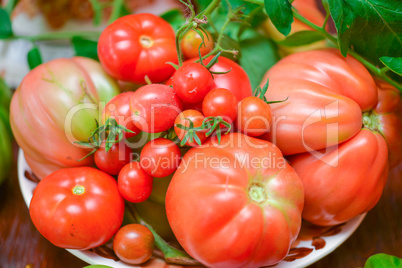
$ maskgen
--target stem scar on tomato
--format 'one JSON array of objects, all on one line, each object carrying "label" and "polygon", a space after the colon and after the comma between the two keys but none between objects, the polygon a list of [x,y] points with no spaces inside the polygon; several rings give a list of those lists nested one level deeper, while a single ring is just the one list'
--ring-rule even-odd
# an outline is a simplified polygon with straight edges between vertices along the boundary
[{"label": "stem scar on tomato", "polygon": [[81,185],[76,185],[72,190],[73,194],[77,195],[81,195],[85,193],[85,187]]},{"label": "stem scar on tomato", "polygon": [[265,189],[261,184],[257,183],[253,183],[249,186],[248,191],[248,193],[251,200],[258,204],[262,204],[263,203],[268,199],[267,194]]}]

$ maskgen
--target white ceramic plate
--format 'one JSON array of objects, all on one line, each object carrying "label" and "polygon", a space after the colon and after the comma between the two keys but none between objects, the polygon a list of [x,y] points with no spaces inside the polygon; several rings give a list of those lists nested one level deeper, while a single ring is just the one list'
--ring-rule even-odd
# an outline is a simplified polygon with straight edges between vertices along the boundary
[{"label": "white ceramic plate", "polygon": [[[286,258],[274,267],[277,268],[289,268],[306,267],[321,259],[333,251],[343,243],[357,228],[365,217],[365,213],[355,218],[344,224],[329,228],[313,228],[304,224],[302,227],[304,238],[299,239],[294,245],[294,247]],[[30,168],[26,162],[22,150],[20,150],[18,160],[18,171],[19,183],[24,200],[28,207],[32,197],[32,193],[37,184],[24,176],[26,171],[30,172]],[[117,268],[137,267],[118,261],[103,257],[89,250],[82,251],[78,250],[67,250],[72,254],[90,264],[102,264]],[[164,262],[158,259],[154,259],[146,264],[147,267],[164,267]]]}]

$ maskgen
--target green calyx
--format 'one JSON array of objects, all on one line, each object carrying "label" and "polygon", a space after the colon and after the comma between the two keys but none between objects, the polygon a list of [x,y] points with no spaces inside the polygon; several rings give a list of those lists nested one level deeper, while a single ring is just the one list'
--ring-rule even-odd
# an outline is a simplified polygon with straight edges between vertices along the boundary
[{"label": "green calyx", "polygon": [[263,203],[268,199],[267,194],[265,189],[262,185],[258,184],[251,184],[248,189],[249,198],[253,201],[258,204],[262,204]]},{"label": "green calyx", "polygon": [[380,132],[380,122],[377,114],[373,111],[367,111],[369,112],[364,112],[362,118],[362,123],[363,127],[370,129],[368,130]]}]

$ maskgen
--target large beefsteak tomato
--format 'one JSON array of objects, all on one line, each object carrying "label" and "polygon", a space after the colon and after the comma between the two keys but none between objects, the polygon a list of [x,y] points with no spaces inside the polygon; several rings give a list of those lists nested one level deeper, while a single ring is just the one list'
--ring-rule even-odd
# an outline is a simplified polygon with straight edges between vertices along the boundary
[{"label": "large beefsteak tomato", "polygon": [[93,157],[89,157],[80,162],[76,161],[88,154],[88,149],[78,147],[72,142],[87,140],[91,133],[96,127],[96,121],[100,122],[100,105],[105,105],[111,98],[119,93],[118,85],[114,79],[107,75],[96,61],[81,56],[69,59],[58,59],[42,64],[27,74],[13,96],[10,109],[10,119],[12,130],[18,144],[24,151],[26,160],[34,173],[41,179],[54,171],[64,167],[86,166],[93,164]]},{"label": "large beefsteak tomato", "polygon": [[191,149],[184,157],[169,186],[166,197],[166,209],[169,222],[176,237],[183,248],[193,257],[208,267],[261,267],[275,264],[286,256],[301,227],[301,214],[304,200],[302,183],[298,176],[285,160],[277,147],[271,143],[237,133],[232,133],[222,137],[220,145],[213,139],[203,146]]}]

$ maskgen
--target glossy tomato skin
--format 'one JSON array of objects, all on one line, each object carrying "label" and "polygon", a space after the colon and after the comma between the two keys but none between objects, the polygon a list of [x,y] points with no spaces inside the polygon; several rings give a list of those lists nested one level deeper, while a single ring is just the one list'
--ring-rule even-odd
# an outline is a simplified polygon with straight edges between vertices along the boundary
[{"label": "glossy tomato skin", "polygon": [[81,57],[76,57],[69,59],[57,59],[44,63],[28,73],[23,80],[13,96],[10,109],[10,123],[17,142],[24,151],[24,155],[33,173],[41,179],[60,168],[83,166],[89,166],[93,164],[93,155],[81,161],[76,161],[89,153],[89,148],[81,147],[72,142],[77,141],[86,141],[97,127],[96,121],[100,122],[99,114],[102,103],[106,103],[113,97],[119,93],[119,89],[115,80],[105,73],[100,64],[93,60]]},{"label": "glossy tomato skin", "polygon": [[151,231],[146,227],[140,224],[129,224],[124,226],[117,232],[113,242],[113,249],[117,256],[123,261],[130,264],[141,264],[149,260],[152,254],[154,247],[154,237]]},{"label": "glossy tomato skin", "polygon": [[105,123],[107,119],[112,118],[116,120],[118,124],[123,126],[135,133],[126,132],[124,134],[124,138],[130,138],[138,134],[141,130],[135,126],[133,116],[130,109],[130,99],[134,97],[134,92],[123,92],[111,99],[106,105],[103,111],[102,116],[103,123]]},{"label": "glossy tomato skin", "polygon": [[377,104],[377,90],[374,80],[362,64],[350,56],[344,58],[337,49],[325,49],[295,53],[284,58],[272,67],[261,81],[263,85],[269,78],[269,88],[266,94],[267,101],[281,100],[290,97],[286,102],[271,104],[274,122],[272,130],[266,138],[272,141],[280,148],[284,155],[290,155],[303,152],[323,149],[344,142],[358,133],[362,125],[362,112],[371,110]]},{"label": "glossy tomato skin", "polygon": [[[217,63],[212,66],[211,71],[216,72],[225,72],[231,70],[228,74],[213,74],[214,85],[213,85],[212,89],[221,88],[227,89],[233,93],[238,101],[242,100],[244,98],[252,95],[252,89],[250,81],[247,74],[240,65],[233,61],[227,58],[220,56]],[[196,58],[190,59],[184,62],[183,65],[193,62],[199,59],[198,57]],[[212,60],[213,56],[211,56],[204,60],[204,64],[206,65]]]},{"label": "glossy tomato skin", "polygon": [[[181,113],[178,116],[175,121],[174,128],[175,132],[177,136],[182,141],[187,133],[187,131],[176,126],[180,124],[186,127],[190,127],[190,121],[192,122],[194,127],[201,127],[204,119],[204,115],[200,112],[196,110],[186,110]],[[196,133],[196,134],[200,140],[201,144],[207,139],[205,131],[200,131]],[[191,142],[188,140],[185,144],[188,146],[198,146],[199,144],[195,141]]]},{"label": "glossy tomato skin", "polygon": [[143,170],[138,162],[132,162],[125,165],[121,170],[118,176],[118,187],[119,191],[124,199],[130,202],[137,203],[142,202],[148,199],[151,194],[153,187],[153,177],[149,175]]},{"label": "glossy tomato skin", "polygon": [[34,225],[43,236],[56,246],[64,248],[85,250],[96,247],[104,244],[116,233],[123,221],[124,207],[124,201],[119,193],[116,180],[106,173],[90,167],[78,167],[58,170],[40,181],[34,192],[30,203],[29,212]]},{"label": "glossy tomato skin", "polygon": [[203,57],[205,55],[208,53],[213,49],[214,43],[213,37],[211,35],[208,31],[206,31],[207,35],[204,33],[204,45],[200,46],[202,42],[202,39],[200,35],[194,30],[189,30],[183,37],[180,44],[184,57],[187,59],[198,57],[199,57],[199,51]]},{"label": "glossy tomato skin", "polygon": [[249,136],[259,136],[269,131],[272,121],[272,113],[269,105],[259,98],[254,96],[250,96],[242,100],[238,105],[238,114],[236,122],[236,126],[239,131]]},{"label": "glossy tomato skin", "polygon": [[339,224],[347,221],[358,215],[368,211],[373,208],[380,198],[388,176],[388,169],[387,156],[388,152],[385,140],[379,133],[363,128],[356,136],[338,146],[331,147],[313,154],[308,153],[292,156],[289,159],[292,166],[299,175],[303,182],[305,191],[305,205],[303,211],[303,218],[313,224],[327,226]]},{"label": "glossy tomato skin", "polygon": [[175,45],[175,34],[170,24],[165,21],[156,15],[145,13],[125,16],[116,20],[103,31],[98,42],[98,53],[100,61],[104,69],[113,77],[119,80],[142,84],[146,83],[145,75],[154,83],[160,82],[165,80],[174,72],[174,68],[166,62],[178,63]]},{"label": "glossy tomato skin", "polygon": [[174,172],[177,168],[180,162],[181,158],[181,153],[179,147],[172,141],[165,138],[157,138],[147,143],[144,147],[141,152],[140,159],[140,164],[143,169],[147,173],[151,176],[159,178],[168,176]]},{"label": "glossy tomato skin", "polygon": [[286,162],[278,148],[271,143],[237,133],[233,133],[223,136],[219,146],[216,140],[212,140],[202,147],[191,149],[183,158],[182,164],[175,173],[167,191],[166,200],[166,207],[168,219],[174,233],[182,247],[192,256],[208,267],[261,267],[275,264],[286,256],[292,243],[297,237],[301,224],[301,215],[304,199],[302,182],[296,173]]},{"label": "glossy tomato skin", "polygon": [[198,63],[189,63],[178,68],[173,77],[173,88],[182,101],[188,103],[198,103],[202,101],[207,93],[210,91],[213,85],[213,78],[211,73],[205,67]]},{"label": "glossy tomato skin", "polygon": [[101,170],[111,175],[118,175],[120,171],[125,165],[131,161],[132,153],[131,148],[126,145],[124,141],[113,144],[110,149],[106,153],[105,144],[106,143],[102,143],[101,147],[94,153],[94,160],[97,167]]},{"label": "glossy tomato skin", "polygon": [[229,123],[233,123],[237,116],[237,105],[238,101],[235,95],[230,91],[224,88],[216,88],[207,94],[203,102],[203,114],[207,117],[214,117],[221,116],[225,121]]},{"label": "glossy tomato skin", "polygon": [[160,84],[151,84],[142,87],[135,91],[130,100],[130,107],[133,119],[136,127],[147,133],[158,133],[167,130],[172,127],[177,116],[182,110],[182,102],[172,88],[168,86]]}]

